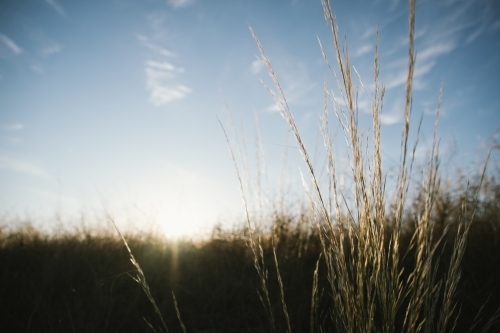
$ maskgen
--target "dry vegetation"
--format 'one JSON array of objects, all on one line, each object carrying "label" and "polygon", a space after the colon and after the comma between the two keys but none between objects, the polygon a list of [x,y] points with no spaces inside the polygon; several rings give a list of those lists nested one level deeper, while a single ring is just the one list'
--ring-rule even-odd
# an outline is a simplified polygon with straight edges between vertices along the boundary
[{"label": "dry vegetation", "polygon": [[[410,192],[414,147],[409,143],[412,79],[415,60],[413,41],[415,2],[410,0],[409,31],[409,55],[400,166],[393,198],[388,198],[380,148],[380,113],[385,90],[378,80],[378,53],[374,58],[374,85],[370,147],[359,131],[355,89],[347,52],[342,51],[330,2],[324,3],[325,16],[332,32],[338,71],[333,69],[324,51],[325,59],[339,85],[340,96],[335,97],[325,83],[325,108],[321,120],[321,131],[326,149],[328,176],[327,186],[321,183],[300,135],[282,89],[260,42],[252,32],[278,92],[270,91],[296,140],[307,168],[310,181],[303,182],[311,207],[298,214],[276,211],[269,215],[270,232],[264,232],[257,228],[256,215],[251,213],[250,198],[244,195],[246,214],[245,226],[235,233],[216,230],[210,239],[202,242],[170,242],[151,235],[130,234],[120,238],[115,234],[70,233],[48,236],[28,227],[0,233],[0,326],[11,332],[119,332],[158,331],[185,332],[499,332],[500,286],[500,184],[495,177],[499,172],[481,170],[477,173],[448,182],[440,178],[437,134],[418,186]],[[339,190],[334,148],[328,125],[332,107],[348,142],[353,189],[352,200],[347,200]],[[246,194],[242,168],[231,148],[242,192]]]},{"label": "dry vegetation", "polygon": [[[138,274],[121,239],[115,234],[100,235],[72,234],[48,236],[28,228],[1,234],[0,267],[0,326],[10,332],[141,332],[152,331],[146,321],[159,333],[163,326],[151,303],[139,284],[132,279]],[[210,240],[200,244],[188,242],[173,243],[148,235],[125,235],[132,252],[141,266],[157,305],[170,332],[182,332],[175,310],[171,290],[175,293],[180,313],[187,332],[268,332],[273,330],[269,316],[259,297],[261,282],[254,265],[254,259],[243,230],[239,233],[216,232]],[[315,268],[322,251],[321,240],[317,232],[307,234],[294,228],[301,223],[298,216],[276,216],[273,225],[284,232],[275,234],[275,250],[279,267],[291,330],[295,332],[327,332],[337,332],[335,322],[331,316],[334,306],[327,266],[322,255],[316,275]],[[470,230],[462,264],[462,273],[457,287],[458,319],[454,332],[469,332],[480,309],[485,304],[480,315],[482,319],[472,332],[478,332],[494,314],[500,303],[500,185],[491,180],[478,207]],[[437,237],[446,225],[452,226],[438,251],[440,267],[437,271],[436,281],[444,279],[452,256],[456,230],[455,215],[461,211],[462,197],[443,192],[437,196],[431,220]],[[282,310],[281,297],[270,236],[261,239],[265,269],[268,273],[266,282],[275,329],[278,333],[288,330]],[[414,231],[414,223],[408,211],[400,237],[400,252],[406,253]],[[404,271],[401,281],[406,280],[415,267],[415,249],[402,258],[400,266]],[[396,314],[396,332],[400,331],[408,300],[404,299]],[[383,318],[376,308],[373,324],[382,332]],[[497,322],[486,332],[499,332],[500,326]],[[412,198],[416,209],[425,203]],[[350,252],[350,244],[346,241],[346,251]]]}]

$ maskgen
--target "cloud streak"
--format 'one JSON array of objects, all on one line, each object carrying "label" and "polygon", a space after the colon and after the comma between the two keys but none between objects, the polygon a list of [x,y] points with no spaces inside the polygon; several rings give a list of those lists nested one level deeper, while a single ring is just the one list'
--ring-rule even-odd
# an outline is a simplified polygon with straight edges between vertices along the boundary
[{"label": "cloud streak", "polygon": [[168,0],[168,2],[167,3],[174,8],[177,8],[186,7],[193,4],[194,2],[194,0]]},{"label": "cloud streak", "polygon": [[[452,52],[457,47],[456,42],[450,41],[445,43],[441,42],[437,42],[425,48],[421,51],[417,53],[415,70],[413,75],[414,81],[414,87],[418,89],[426,88],[423,79],[424,75],[428,73],[433,69],[437,62],[438,57]],[[386,89],[392,89],[406,84],[408,73],[405,62],[403,60],[398,62],[402,68],[396,71],[396,73],[389,77],[385,85]]]},{"label": "cloud streak", "polygon": [[21,54],[23,52],[22,48],[17,45],[14,41],[5,35],[1,33],[0,34],[0,40],[7,48],[11,50],[11,52],[17,55]]},{"label": "cloud streak", "polygon": [[383,125],[392,125],[398,123],[403,120],[402,119],[402,111],[404,108],[404,100],[401,98],[397,98],[392,105],[391,109],[387,112],[383,111],[380,115],[380,120]]},{"label": "cloud streak", "polygon": [[253,61],[250,68],[252,73],[254,74],[258,74],[264,67],[264,64],[258,59],[257,59]]},{"label": "cloud streak", "polygon": [[[155,54],[155,58],[161,57],[159,61],[148,59],[145,64],[146,82],[147,89],[149,92],[149,102],[155,106],[159,107],[184,98],[193,91],[185,85],[178,82],[178,76],[185,72],[184,68],[172,64],[171,59],[177,58],[177,55],[161,46],[144,35],[138,34],[136,36],[141,43]],[[159,18],[153,15],[147,16],[151,26],[157,31],[157,35],[162,36],[162,31],[161,24],[163,21],[163,17]]]},{"label": "cloud streak", "polygon": [[6,156],[0,156],[0,170],[4,169],[33,176],[47,179],[50,178],[46,171],[39,167],[33,164],[25,162],[21,160],[13,158]]},{"label": "cloud streak", "polygon": [[150,92],[150,102],[156,106],[161,106],[167,104],[172,101],[182,99],[191,92],[191,89],[184,85],[172,82],[176,77],[177,73],[181,73],[185,70],[182,68],[178,68],[167,62],[146,61],[147,88]]},{"label": "cloud streak", "polygon": [[61,6],[54,0],[45,0],[47,4],[51,6],[58,14],[64,17],[65,17],[65,12]]},{"label": "cloud streak", "polygon": [[38,63],[34,63],[31,65],[31,69],[35,72],[39,74],[44,74],[45,72],[45,71],[42,65]]},{"label": "cloud streak", "polygon": [[[308,97],[313,89],[316,87],[316,83],[314,83],[310,77],[309,71],[305,64],[300,62],[294,62],[293,60],[284,61],[284,64],[278,66],[277,71],[281,73],[280,78],[288,104],[308,104],[312,100]],[[273,112],[280,111],[279,107],[274,103],[266,108],[265,111]]]},{"label": "cloud streak", "polygon": [[47,44],[43,46],[40,52],[43,58],[46,58],[54,54],[60,53],[62,49],[60,45],[56,43],[51,43],[53,44]]},{"label": "cloud streak", "polygon": [[354,57],[358,57],[363,55],[371,51],[372,51],[373,47],[371,44],[367,44],[360,46],[354,53]]},{"label": "cloud streak", "polygon": [[140,42],[145,46],[151,50],[156,52],[163,56],[173,58],[177,57],[178,56],[174,53],[154,43],[152,43],[148,37],[138,34],[137,37]]},{"label": "cloud streak", "polygon": [[16,131],[20,130],[24,128],[24,125],[20,123],[15,123],[11,124],[3,125],[1,128],[6,131]]}]

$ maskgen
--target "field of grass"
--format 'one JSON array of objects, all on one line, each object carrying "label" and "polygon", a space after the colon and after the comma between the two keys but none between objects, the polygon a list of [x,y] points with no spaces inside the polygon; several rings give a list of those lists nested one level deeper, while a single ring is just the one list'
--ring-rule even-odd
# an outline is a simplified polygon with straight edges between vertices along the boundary
[{"label": "field of grass", "polygon": [[[142,331],[195,332],[426,332],[500,332],[500,185],[496,166],[482,167],[465,178],[458,175],[441,178],[437,130],[440,100],[438,103],[434,139],[419,180],[411,179],[415,175],[414,156],[416,144],[409,142],[411,126],[412,84],[415,61],[414,41],[415,1],[409,0],[409,53],[400,164],[395,185],[388,190],[386,180],[387,173],[382,169],[380,113],[385,89],[378,79],[378,54],[375,50],[371,130],[364,132],[358,128],[357,98],[346,48],[341,45],[330,3],[326,0],[324,4],[325,17],[332,31],[338,69],[334,69],[322,47],[324,57],[338,84],[339,97],[325,85],[325,107],[320,126],[324,142],[328,174],[327,182],[321,181],[300,135],[278,79],[260,41],[251,29],[276,90],[270,91],[300,150],[307,170],[303,183],[309,199],[301,213],[281,211],[260,213],[269,228],[259,229],[245,182],[245,171],[224,129],[245,203],[246,219],[238,231],[215,230],[211,238],[201,241],[168,241],[152,234],[125,234],[86,231],[48,235],[29,227],[0,230],[0,326],[10,332],[138,332]],[[340,192],[336,156],[329,125],[331,108],[340,124],[347,143],[350,162],[350,193]]]},{"label": "field of grass", "polygon": [[[0,234],[0,327],[7,332],[142,332],[151,331],[146,320],[159,332],[162,325],[145,293],[131,277],[136,276],[136,271],[120,238],[115,234],[64,234],[53,236],[44,235],[30,228]],[[150,235],[124,235],[135,257],[142,267],[152,294],[170,332],[182,332],[175,310],[171,290],[175,294],[181,318],[188,332],[268,332],[273,330],[267,313],[259,298],[260,280],[254,265],[254,258],[243,229],[240,233],[215,232],[212,238],[201,243],[187,242],[172,243]],[[317,299],[311,308],[314,274],[322,246],[317,231],[308,235],[293,228],[300,221],[294,216],[276,216],[275,225],[284,232],[275,235],[275,247],[291,330],[300,332],[315,331],[336,332],[334,322],[330,316],[333,305],[325,261],[321,258],[317,274]],[[462,264],[462,274],[457,286],[458,320],[454,332],[469,332],[475,317],[482,306],[480,326],[493,316],[500,304],[500,185],[495,183],[490,186],[476,213],[470,230]],[[267,287],[277,333],[287,331],[273,256],[273,250],[269,236],[261,240],[268,277]],[[438,197],[433,222],[438,227],[437,234],[447,225],[453,225],[453,218],[462,202],[444,194]],[[450,230],[444,240],[436,280],[444,279],[453,251],[455,230]],[[406,253],[413,232],[409,218],[401,234],[401,252]],[[411,251],[400,263],[404,270],[402,279],[406,279],[415,266],[415,256]],[[406,299],[396,317],[396,331],[400,331]],[[379,332],[382,318],[376,311],[374,320]],[[487,332],[500,332],[500,324],[496,323]]]}]

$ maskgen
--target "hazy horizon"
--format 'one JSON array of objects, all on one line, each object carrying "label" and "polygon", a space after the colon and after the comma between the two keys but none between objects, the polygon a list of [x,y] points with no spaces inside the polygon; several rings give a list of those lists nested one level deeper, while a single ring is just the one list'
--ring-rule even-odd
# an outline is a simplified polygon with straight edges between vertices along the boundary
[{"label": "hazy horizon", "polygon": [[[319,37],[333,65],[335,59],[330,32],[319,0],[253,1],[152,0],[147,2],[128,0],[73,2],[60,0],[11,0],[0,3],[0,213],[5,218],[18,215],[49,221],[59,213],[63,221],[83,214],[102,216],[104,206],[123,226],[129,219],[147,223],[154,221],[169,235],[191,234],[220,222],[230,225],[243,211],[237,181],[224,137],[216,116],[227,124],[225,102],[230,106],[237,129],[244,123],[248,146],[253,147],[254,113],[258,115],[267,158],[271,186],[280,187],[282,145],[296,145],[261,80],[272,87],[265,67],[256,60],[257,48],[248,28],[252,27],[262,43],[282,84],[306,144],[312,152],[317,141],[319,115],[323,108],[323,80],[327,78],[330,88],[336,87],[322,56],[318,42]],[[417,1],[416,38],[417,65],[415,70],[412,125],[416,127],[423,113],[423,130],[417,158],[423,159],[432,139],[432,127],[441,84],[443,93],[439,131],[444,170],[460,165],[466,173],[472,169],[471,163],[483,157],[489,139],[499,134],[500,118],[500,60],[500,4],[491,0],[463,1]],[[357,82],[361,123],[368,123],[373,75],[373,58],[376,30],[379,25],[380,76],[387,89],[382,114],[382,151],[386,169],[398,164],[408,53],[408,5],[406,1],[332,1],[340,32],[347,35],[351,63],[360,74],[367,91]],[[297,178],[300,155],[295,148],[288,151],[290,165],[287,178]],[[290,180],[287,188],[295,189],[301,187]],[[338,128],[332,117],[332,133]]]}]

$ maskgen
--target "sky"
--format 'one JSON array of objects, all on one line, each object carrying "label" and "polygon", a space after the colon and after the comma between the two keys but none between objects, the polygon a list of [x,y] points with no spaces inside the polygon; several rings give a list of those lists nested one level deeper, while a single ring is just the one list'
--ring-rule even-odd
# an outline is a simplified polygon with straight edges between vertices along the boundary
[{"label": "sky", "polygon": [[[106,211],[116,219],[119,225],[158,226],[170,237],[205,232],[218,223],[228,227],[241,219],[243,207],[235,171],[218,117],[229,133],[228,109],[232,115],[235,131],[246,138],[248,164],[254,163],[254,120],[257,115],[266,158],[268,185],[274,194],[278,188],[293,188],[293,181],[283,180],[283,146],[288,146],[286,176],[299,179],[300,155],[284,121],[263,84],[273,87],[266,69],[255,57],[260,53],[249,31],[250,25],[260,40],[281,83],[304,140],[311,151],[316,150],[319,115],[323,109],[323,81],[335,90],[335,83],[321,54],[318,38],[334,64],[335,52],[320,0],[141,0],[0,0],[0,215],[3,225],[26,221],[54,227],[66,223],[90,223],[102,219]],[[500,2],[493,0],[417,1],[416,40],[417,63],[414,78],[412,127],[423,117],[423,125],[417,157],[423,158],[432,141],[433,126],[440,86],[443,92],[439,131],[444,168],[459,166],[466,172],[483,157],[488,143],[500,133]],[[379,30],[380,79],[386,88],[382,117],[382,150],[385,169],[398,164],[408,57],[408,2],[399,0],[331,1],[341,36],[346,35],[351,62],[362,78],[363,86],[357,81],[361,124],[370,120],[370,97],[373,86],[373,58],[377,25]],[[339,131],[332,118],[332,132]]]}]

